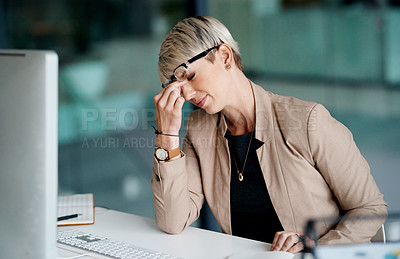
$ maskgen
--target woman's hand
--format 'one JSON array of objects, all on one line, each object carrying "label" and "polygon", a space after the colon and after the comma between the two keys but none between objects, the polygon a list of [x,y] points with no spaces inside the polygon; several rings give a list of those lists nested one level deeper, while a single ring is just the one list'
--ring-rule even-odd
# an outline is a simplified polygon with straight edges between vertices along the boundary
[{"label": "woman's hand", "polygon": [[[188,81],[184,80],[186,81],[172,83],[158,93],[153,99],[155,107],[155,111],[157,127],[157,130],[163,133],[175,135],[178,135],[181,126],[182,120],[182,107],[184,103],[185,99],[181,95],[181,86]],[[162,135],[157,135],[156,141],[156,145],[167,149],[171,150],[179,146],[179,137],[174,137]]]},{"label": "woman's hand", "polygon": [[272,251],[284,251],[292,253],[296,253],[302,251],[304,247],[299,237],[303,234],[302,233],[290,231],[281,231],[276,233],[270,249]]}]

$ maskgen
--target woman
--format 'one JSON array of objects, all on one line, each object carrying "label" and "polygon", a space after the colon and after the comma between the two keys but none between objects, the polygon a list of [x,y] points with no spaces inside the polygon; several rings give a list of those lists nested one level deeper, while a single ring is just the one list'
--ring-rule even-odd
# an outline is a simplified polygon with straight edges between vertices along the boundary
[{"label": "woman", "polygon": [[[370,173],[368,165],[357,148],[348,129],[331,117],[329,113],[322,105],[289,97],[280,96],[267,91],[250,81],[243,72],[238,46],[224,25],[212,17],[201,16],[182,20],[169,32],[161,46],[159,57],[159,73],[163,88],[154,98],[157,125],[156,147],[153,168],[152,186],[155,209],[155,219],[158,226],[166,232],[176,234],[182,231],[199,217],[199,213],[205,198],[208,203],[223,232],[244,237],[272,243],[271,250],[297,252],[303,250],[299,238],[309,218],[340,215],[387,215],[386,204]],[[325,224],[319,243],[332,244],[369,241],[381,226],[383,220],[368,223],[354,222],[341,222],[338,226]],[[180,149],[179,133],[182,119],[182,107],[185,100],[201,108],[191,113],[187,126],[187,134]]]}]

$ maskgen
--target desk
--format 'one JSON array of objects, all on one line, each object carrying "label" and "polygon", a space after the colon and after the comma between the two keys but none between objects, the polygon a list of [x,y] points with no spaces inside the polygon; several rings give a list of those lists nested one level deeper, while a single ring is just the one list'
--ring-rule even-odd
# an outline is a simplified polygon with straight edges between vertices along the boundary
[{"label": "desk", "polygon": [[[226,258],[234,254],[241,253],[245,251],[257,252],[268,251],[270,244],[237,237],[193,227],[189,227],[179,235],[173,235],[167,234],[158,228],[153,219],[101,208],[96,208],[95,217],[95,224],[91,225],[60,227],[58,228],[62,230],[73,229],[79,229],[85,232],[132,244],[141,247],[185,258]],[[59,258],[77,255],[77,253],[71,251],[64,245],[58,244],[58,254]],[[92,257],[79,257],[82,258],[94,258]],[[95,258],[101,258],[100,256]]]}]

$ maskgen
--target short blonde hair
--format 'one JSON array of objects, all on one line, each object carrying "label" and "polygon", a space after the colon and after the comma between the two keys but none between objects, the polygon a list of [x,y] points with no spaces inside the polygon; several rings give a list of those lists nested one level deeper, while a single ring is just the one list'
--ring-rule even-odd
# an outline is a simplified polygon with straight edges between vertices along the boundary
[{"label": "short blonde hair", "polygon": [[[238,44],[233,38],[227,28],[218,19],[208,16],[198,16],[196,17],[186,18],[176,24],[168,34],[161,45],[158,64],[160,81],[164,82],[168,81],[175,68],[184,62],[198,54],[208,49],[221,44],[222,43],[229,45],[233,52],[234,59],[236,64],[239,69],[243,70],[241,60]],[[206,59],[213,63],[215,58],[213,50],[207,55]]]}]

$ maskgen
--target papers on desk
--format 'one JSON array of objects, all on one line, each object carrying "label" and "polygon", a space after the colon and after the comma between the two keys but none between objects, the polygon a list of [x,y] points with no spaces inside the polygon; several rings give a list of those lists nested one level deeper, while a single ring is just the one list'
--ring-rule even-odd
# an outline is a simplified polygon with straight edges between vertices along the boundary
[{"label": "papers on desk", "polygon": [[63,196],[58,196],[58,216],[59,218],[77,214],[78,215],[70,219],[62,220],[58,221],[57,225],[60,226],[81,225],[92,224],[94,223],[94,198],[93,194],[89,193],[90,194],[79,194]]},{"label": "papers on desk", "polygon": [[301,258],[301,254],[293,254],[288,252],[276,251],[266,251],[264,252],[244,252],[236,253],[228,257],[228,259],[294,259]]}]

